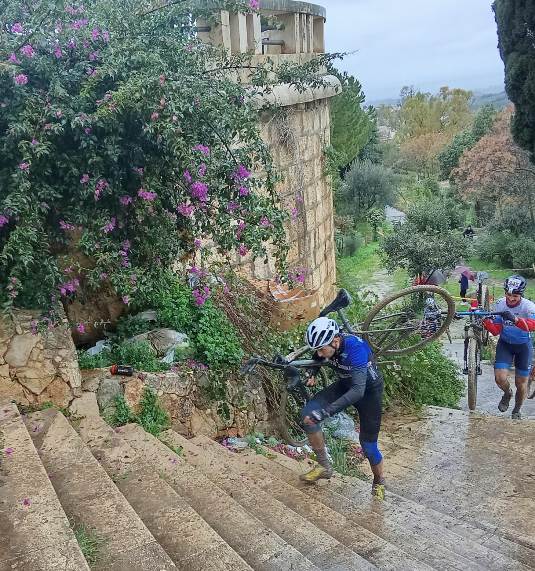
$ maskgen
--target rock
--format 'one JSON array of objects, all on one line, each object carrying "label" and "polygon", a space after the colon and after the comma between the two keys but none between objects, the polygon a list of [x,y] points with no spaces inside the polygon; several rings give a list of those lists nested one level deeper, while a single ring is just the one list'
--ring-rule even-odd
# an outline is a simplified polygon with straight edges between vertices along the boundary
[{"label": "rock", "polygon": [[109,369],[82,369],[80,373],[82,377],[82,388],[84,391],[88,391],[96,393],[99,386],[103,379],[109,378],[110,374]]},{"label": "rock", "polygon": [[111,406],[115,406],[115,398],[118,396],[122,396],[123,392],[118,380],[114,378],[104,378],[100,384],[97,391],[96,398],[101,411],[103,411]]},{"label": "rock", "polygon": [[9,348],[4,358],[7,363],[12,367],[23,367],[27,365],[31,353],[38,341],[39,337],[30,333],[26,333],[21,335],[17,335],[12,338]]},{"label": "rock", "polygon": [[9,378],[10,376],[10,370],[9,365],[5,364],[1,364],[3,365],[0,365],[0,378],[4,377],[5,378]]},{"label": "rock", "polygon": [[16,374],[15,377],[18,382],[33,393],[39,395],[53,382],[56,377],[56,372],[51,363],[44,360],[41,364],[37,363],[32,367],[24,367],[16,370]]},{"label": "rock", "polygon": [[140,402],[142,398],[145,386],[145,383],[141,379],[137,378],[132,378],[125,386],[125,390],[124,395],[126,403],[127,403],[132,411],[137,414],[140,410]]},{"label": "rock", "polygon": [[61,408],[67,407],[73,398],[72,392],[70,387],[64,380],[57,376],[37,398],[38,405],[47,402],[51,402]]},{"label": "rock", "polygon": [[165,356],[169,351],[177,349],[182,350],[188,349],[190,345],[188,336],[171,329],[160,328],[133,337],[130,341],[145,341],[149,342],[156,352],[159,357]]},{"label": "rock", "polygon": [[13,400],[20,404],[26,405],[30,403],[29,402],[24,393],[23,387],[19,384],[10,380],[9,378],[0,375],[0,402],[9,400]]},{"label": "rock", "polygon": [[192,413],[190,421],[190,429],[193,436],[202,435],[208,436],[212,438],[216,437],[218,433],[218,426],[211,414],[204,410],[197,409],[195,408]]},{"label": "rock", "polygon": [[91,392],[84,392],[82,396],[73,400],[70,406],[70,411],[74,416],[87,418],[92,417],[100,417],[99,408],[95,393]]}]

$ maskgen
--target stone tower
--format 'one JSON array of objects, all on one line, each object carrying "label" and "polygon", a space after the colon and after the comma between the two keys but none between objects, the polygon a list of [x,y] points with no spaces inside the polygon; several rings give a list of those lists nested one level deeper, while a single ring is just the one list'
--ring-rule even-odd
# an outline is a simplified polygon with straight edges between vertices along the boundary
[{"label": "stone tower", "polygon": [[[324,87],[299,92],[288,85],[277,85],[268,96],[258,98],[259,109],[266,103],[277,103],[277,112],[261,111],[262,133],[271,150],[275,165],[283,177],[278,189],[282,202],[291,213],[292,220],[287,229],[290,246],[289,265],[304,283],[302,287],[289,291],[276,284],[273,264],[259,260],[245,264],[249,277],[268,284],[268,290],[281,309],[280,314],[290,321],[300,317],[307,318],[316,315],[320,307],[330,301],[334,293],[334,284],[336,277],[332,190],[325,173],[325,149],[330,143],[330,117],[329,100],[339,92],[340,84],[336,77],[324,75]],[[212,25],[197,21],[200,39],[213,45],[221,46],[230,53],[254,53],[252,66],[269,58],[276,65],[288,62],[304,63],[325,52],[324,31],[326,12],[321,6],[293,0],[261,0],[259,14],[234,14],[224,11],[220,13],[220,24]],[[278,22],[270,30],[267,21]],[[248,81],[244,73],[240,81]]]}]

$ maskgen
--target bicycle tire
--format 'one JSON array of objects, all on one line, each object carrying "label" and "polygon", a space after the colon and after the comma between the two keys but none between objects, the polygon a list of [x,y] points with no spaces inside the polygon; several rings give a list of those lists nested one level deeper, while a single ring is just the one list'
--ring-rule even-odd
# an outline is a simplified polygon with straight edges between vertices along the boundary
[{"label": "bicycle tire", "polygon": [[[303,404],[297,402],[293,395],[287,391],[286,385],[282,387],[279,404],[279,432],[282,439],[286,444],[297,447],[303,446],[308,440],[305,431],[300,425],[299,421],[294,417],[296,410]],[[326,370],[322,368],[318,370],[321,378],[318,383],[320,390],[328,385],[329,380]]]},{"label": "bicycle tire", "polygon": [[527,396],[527,398],[531,400],[535,398],[535,365],[533,365],[530,374],[528,381]]},{"label": "bicycle tire", "polygon": [[[451,295],[444,289],[433,285],[421,285],[409,287],[385,298],[373,307],[366,317],[362,329],[361,334],[378,356],[399,356],[412,354],[420,349],[427,344],[443,335],[449,327],[453,319],[455,312],[455,302]],[[421,340],[417,343],[411,346],[400,349],[393,349],[382,351],[380,346],[376,345],[366,332],[379,312],[392,302],[403,297],[414,294],[438,294],[447,302],[447,314],[440,328],[430,336]]]},{"label": "bicycle tire", "polygon": [[477,339],[472,337],[468,339],[467,357],[468,379],[468,406],[471,411],[475,410],[477,401],[477,392],[478,370],[480,366],[481,359],[480,348]]}]

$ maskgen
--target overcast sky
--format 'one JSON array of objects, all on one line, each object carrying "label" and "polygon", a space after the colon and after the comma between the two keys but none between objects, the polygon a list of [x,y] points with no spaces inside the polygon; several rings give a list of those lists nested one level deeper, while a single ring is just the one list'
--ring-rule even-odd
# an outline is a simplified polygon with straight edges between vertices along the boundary
[{"label": "overcast sky", "polygon": [[378,99],[396,97],[403,85],[411,85],[427,91],[435,91],[443,85],[473,89],[503,86],[503,65],[497,49],[496,25],[491,7],[491,0],[315,0],[327,9],[326,41],[328,52],[342,52],[357,51],[341,62],[340,67],[356,76],[362,83],[369,103]]}]

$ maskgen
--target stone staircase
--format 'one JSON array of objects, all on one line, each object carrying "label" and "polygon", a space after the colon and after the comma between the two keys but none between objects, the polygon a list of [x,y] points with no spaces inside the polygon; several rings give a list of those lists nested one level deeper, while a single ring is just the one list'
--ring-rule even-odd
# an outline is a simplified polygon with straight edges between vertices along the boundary
[{"label": "stone staircase", "polygon": [[268,459],[249,450],[236,455],[204,436],[188,440],[170,430],[156,438],[135,424],[113,430],[96,413],[69,422],[58,410],[50,409],[22,417],[14,404],[0,405],[0,570],[89,570],[73,531],[83,526],[100,538],[99,557],[91,569],[120,571],[207,570],[323,570],[336,571],[374,569],[397,570],[535,570],[535,482],[533,452],[528,440],[534,425],[435,409],[420,417],[391,420],[383,439],[389,482],[387,498],[383,503],[370,498],[370,483],[359,479],[336,477],[317,486],[303,487],[297,478],[307,465],[277,454]]}]

